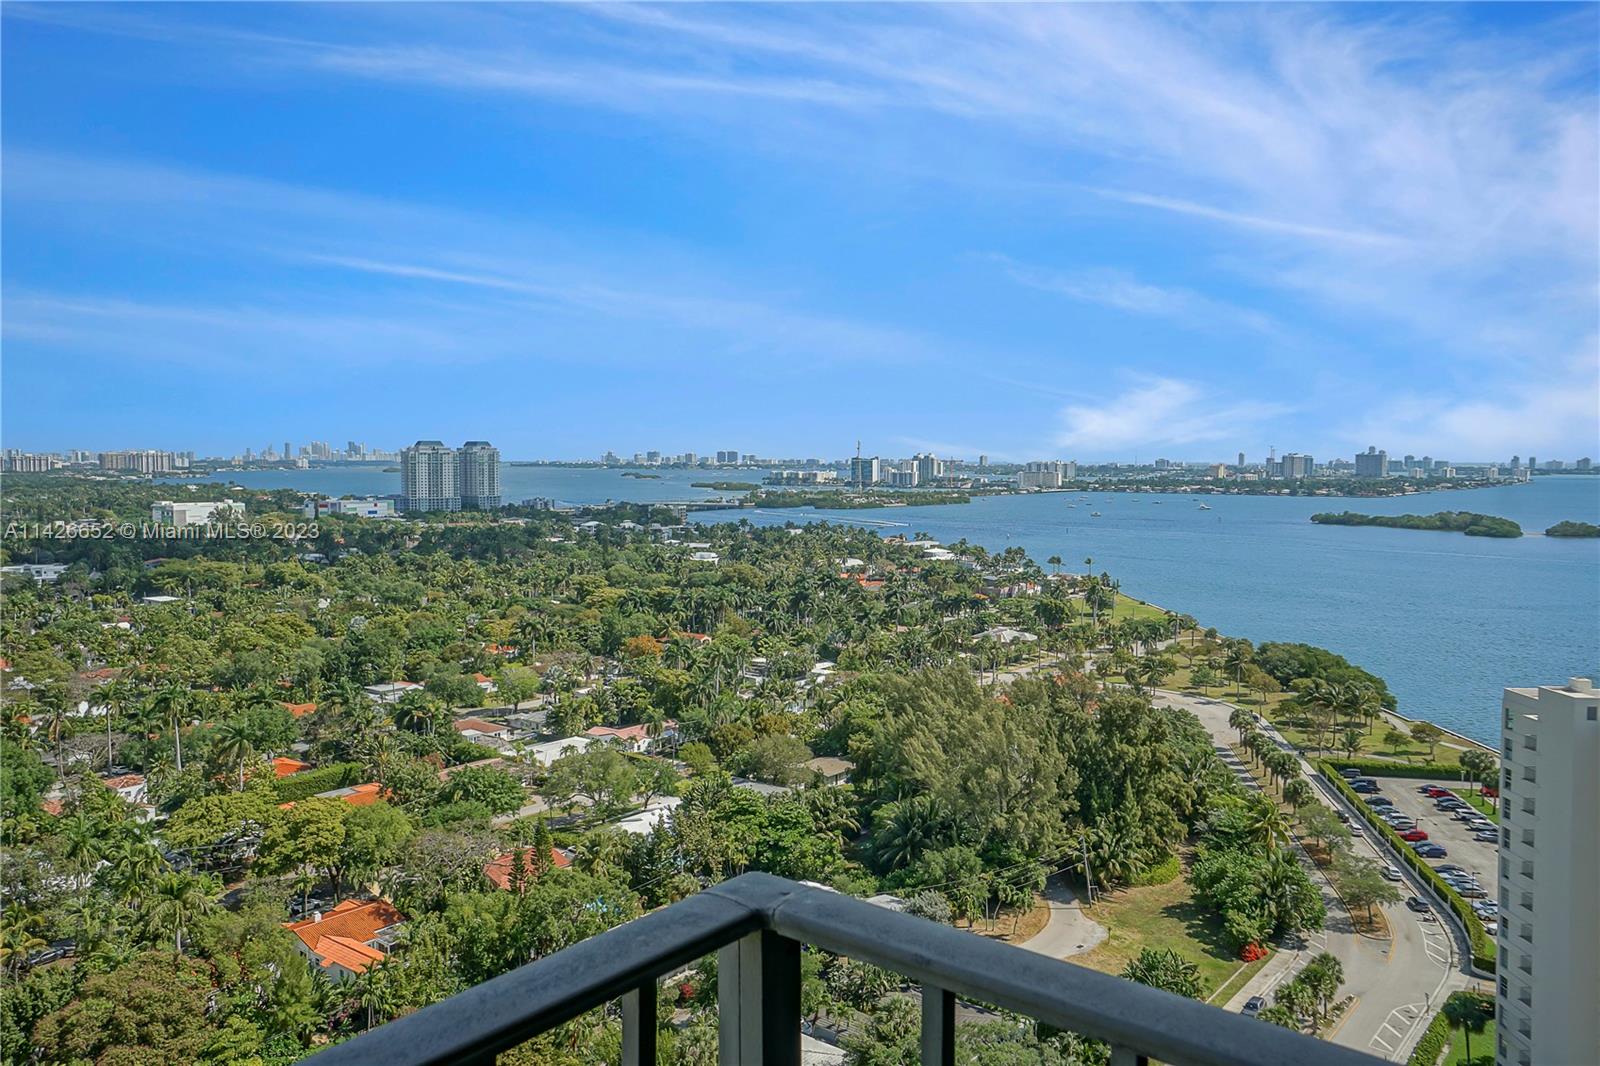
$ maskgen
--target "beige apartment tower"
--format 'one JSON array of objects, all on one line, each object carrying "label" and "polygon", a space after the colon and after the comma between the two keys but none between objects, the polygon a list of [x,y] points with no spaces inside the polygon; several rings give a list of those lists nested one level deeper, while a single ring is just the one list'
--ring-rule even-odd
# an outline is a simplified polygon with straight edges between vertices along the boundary
[{"label": "beige apartment tower", "polygon": [[1600,1063],[1600,693],[1588,678],[1572,678],[1565,687],[1505,688],[1503,700],[1499,893],[1500,911],[1497,963],[1497,1066],[1571,1066]]}]

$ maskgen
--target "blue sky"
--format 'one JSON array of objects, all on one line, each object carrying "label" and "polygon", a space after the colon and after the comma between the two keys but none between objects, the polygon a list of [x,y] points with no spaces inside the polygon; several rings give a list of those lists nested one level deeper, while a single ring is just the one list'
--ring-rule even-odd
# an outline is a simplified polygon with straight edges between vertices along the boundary
[{"label": "blue sky", "polygon": [[24,448],[170,447],[229,454],[273,442],[492,438],[510,457],[582,457],[613,448],[842,456],[860,438],[869,452],[1099,459],[1352,452],[1367,445],[1458,459],[1600,452],[1596,5],[860,6],[6,5],[3,11],[3,443]]}]

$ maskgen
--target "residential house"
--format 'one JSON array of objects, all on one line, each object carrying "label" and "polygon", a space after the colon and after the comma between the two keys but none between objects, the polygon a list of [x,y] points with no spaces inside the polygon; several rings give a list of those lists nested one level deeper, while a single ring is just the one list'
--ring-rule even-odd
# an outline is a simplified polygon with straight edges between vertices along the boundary
[{"label": "residential house", "polygon": [[130,803],[141,804],[146,800],[147,787],[145,777],[136,773],[124,773],[108,776],[103,776],[99,779],[105,786],[118,794],[121,798]]},{"label": "residential house", "polygon": [[[644,754],[653,746],[648,727],[644,723],[623,727],[596,726],[587,730],[584,735],[593,739],[608,741],[634,754]],[[658,740],[669,740],[676,735],[676,723],[671,720],[663,721]]]},{"label": "residential house", "polygon": [[403,680],[380,683],[363,687],[363,691],[368,697],[381,704],[391,704],[396,702],[408,692],[419,690],[423,688],[421,684]]},{"label": "residential house", "polygon": [[301,772],[310,768],[310,764],[300,760],[284,756],[272,758],[272,765],[275,778],[283,778]]},{"label": "residential house", "polygon": [[524,754],[530,761],[535,762],[544,767],[548,767],[556,760],[571,751],[582,752],[595,742],[595,738],[584,736],[574,736],[532,745],[526,748]]},{"label": "residential house", "polygon": [[284,926],[298,938],[300,953],[325,971],[336,983],[352,979],[386,957],[396,934],[407,918],[388,902],[381,900],[365,901],[345,900],[326,912],[316,912],[310,917]]},{"label": "residential house", "polygon": [[820,775],[824,784],[834,786],[846,783],[854,767],[853,763],[845,759],[829,756],[818,756],[807,761],[802,765]]},{"label": "residential house", "polygon": [[608,823],[613,826],[633,835],[646,835],[658,825],[665,823],[673,810],[682,802],[678,797],[668,796],[655,798],[641,810]]},{"label": "residential house", "polygon": [[[495,888],[502,890],[510,890],[512,886],[512,873],[515,865],[516,851],[508,851],[489,861],[483,868],[484,875]],[[549,858],[549,867],[556,869],[569,868],[572,864],[572,856],[561,848],[551,848]],[[522,852],[525,879],[532,881],[536,875],[533,853],[525,848]]]}]

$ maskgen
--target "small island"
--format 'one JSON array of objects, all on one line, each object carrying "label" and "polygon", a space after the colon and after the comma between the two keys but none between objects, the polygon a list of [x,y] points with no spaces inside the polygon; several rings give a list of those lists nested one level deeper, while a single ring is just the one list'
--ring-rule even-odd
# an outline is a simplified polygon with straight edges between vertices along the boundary
[{"label": "small island", "polygon": [[1545,532],[1545,536],[1568,538],[1593,538],[1600,537],[1600,525],[1590,523],[1574,521],[1562,521],[1548,528]]},{"label": "small island", "polygon": [[691,483],[691,487],[710,490],[747,492],[757,490],[760,486],[755,483],[736,481],[697,481]]},{"label": "small island", "polygon": [[643,473],[631,471],[621,473],[620,477],[644,480],[659,480],[662,475],[650,473]]},{"label": "small island", "polygon": [[1462,511],[1445,511],[1426,516],[1409,514],[1397,515],[1369,515],[1346,511],[1338,513],[1320,513],[1310,516],[1313,523],[1330,525],[1367,526],[1433,531],[1458,532],[1471,536],[1502,538],[1517,538],[1523,535],[1521,527],[1514,521],[1500,517]]}]

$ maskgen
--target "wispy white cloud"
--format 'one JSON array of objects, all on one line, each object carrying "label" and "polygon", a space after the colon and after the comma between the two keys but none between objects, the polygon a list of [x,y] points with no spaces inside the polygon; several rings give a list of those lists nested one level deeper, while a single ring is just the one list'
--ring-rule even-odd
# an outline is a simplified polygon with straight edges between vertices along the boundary
[{"label": "wispy white cloud", "polygon": [[1157,285],[1142,281],[1125,271],[1101,268],[1062,272],[1045,270],[1016,262],[1004,256],[994,256],[995,260],[1003,265],[1009,277],[1027,287],[1137,315],[1165,318],[1192,327],[1242,329],[1259,333],[1276,332],[1277,327],[1271,316],[1259,311],[1210,298],[1183,287]]},{"label": "wispy white cloud", "polygon": [[1055,442],[1063,448],[1079,449],[1092,454],[1125,453],[1129,448],[1180,446],[1247,440],[1268,420],[1288,414],[1293,408],[1283,404],[1231,399],[1195,383],[1174,378],[1158,377],[1142,379],[1118,394],[1095,404],[1070,404],[1061,411],[1061,428]]}]

